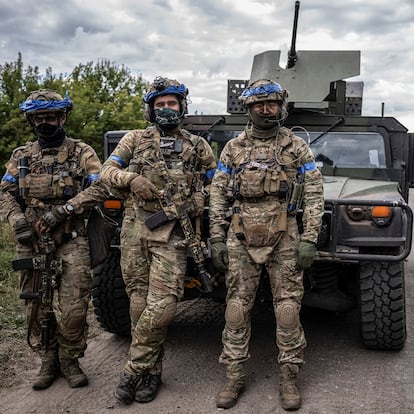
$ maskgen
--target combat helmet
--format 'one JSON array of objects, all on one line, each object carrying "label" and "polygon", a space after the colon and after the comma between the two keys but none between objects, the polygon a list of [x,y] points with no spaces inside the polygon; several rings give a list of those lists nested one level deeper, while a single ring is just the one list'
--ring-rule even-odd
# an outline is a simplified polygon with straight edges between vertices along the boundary
[{"label": "combat helmet", "polygon": [[154,100],[157,96],[168,95],[172,94],[177,96],[180,104],[180,108],[179,121],[183,119],[185,115],[188,111],[187,104],[187,96],[189,92],[186,86],[173,79],[169,79],[158,75],[150,85],[146,94],[143,99],[145,106],[144,114],[146,119],[151,122],[155,122],[155,115],[153,106],[154,104]]},{"label": "combat helmet", "polygon": [[288,91],[282,88],[280,84],[272,80],[266,79],[261,79],[250,83],[246,89],[242,93],[239,98],[239,100],[246,108],[249,114],[251,114],[250,108],[252,104],[268,100],[278,101],[281,108],[280,114],[278,116],[279,121],[282,122],[287,118],[287,103]]},{"label": "combat helmet", "polygon": [[69,113],[73,108],[73,104],[67,92],[65,98],[64,98],[54,90],[48,89],[41,89],[31,92],[31,93],[24,102],[20,103],[19,108],[25,113],[25,117],[31,122],[31,116],[35,114],[51,112]]}]

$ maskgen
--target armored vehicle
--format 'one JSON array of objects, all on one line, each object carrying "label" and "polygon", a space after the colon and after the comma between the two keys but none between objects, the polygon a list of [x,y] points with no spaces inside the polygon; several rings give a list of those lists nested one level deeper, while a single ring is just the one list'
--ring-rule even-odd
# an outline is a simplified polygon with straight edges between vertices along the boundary
[{"label": "armored vehicle", "polygon": [[[248,118],[236,99],[251,80],[273,79],[289,91],[289,115],[284,124],[310,144],[324,179],[325,211],[317,247],[317,257],[311,269],[304,274],[305,288],[304,305],[333,312],[346,312],[352,309],[359,309],[361,341],[369,349],[400,350],[406,341],[405,278],[405,260],[411,251],[413,215],[408,203],[409,187],[413,180],[413,135],[393,117],[362,115],[363,83],[343,80],[360,74],[360,51],[295,51],[295,44],[299,2],[296,2],[293,36],[286,69],[279,66],[280,51],[266,51],[254,57],[250,80],[228,80],[228,115],[189,115],[185,120],[184,128],[206,137],[218,155],[227,141],[243,130]],[[129,334],[128,300],[125,294],[119,268],[118,233],[115,226],[109,246],[102,248],[100,264],[94,268],[93,302],[98,319],[104,328],[118,334]],[[198,296],[225,298],[224,275],[216,275],[216,288],[209,294],[201,292],[194,282],[189,258],[189,278],[186,284],[186,299]],[[110,131],[105,134],[106,157],[110,153],[125,131]],[[117,209],[108,209],[105,214],[119,220]],[[296,219],[301,228],[300,209]],[[204,238],[208,239],[206,224]]]}]

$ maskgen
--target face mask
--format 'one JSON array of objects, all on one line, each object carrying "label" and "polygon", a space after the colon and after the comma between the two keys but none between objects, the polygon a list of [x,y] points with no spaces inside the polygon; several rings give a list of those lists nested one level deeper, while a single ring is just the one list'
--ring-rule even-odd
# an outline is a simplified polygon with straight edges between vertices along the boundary
[{"label": "face mask", "polygon": [[35,128],[36,134],[39,136],[46,137],[44,138],[53,137],[59,127],[59,126],[49,124],[45,123],[42,123]]},{"label": "face mask", "polygon": [[155,118],[155,123],[161,128],[167,130],[173,129],[177,127],[181,122],[182,117],[181,117],[179,112],[173,109],[165,107],[167,108],[157,109],[154,110]]},{"label": "face mask", "polygon": [[65,137],[65,130],[60,126],[51,125],[46,123],[42,123],[35,128],[36,136],[37,134],[39,144],[43,148],[52,148],[57,147],[61,145]]}]

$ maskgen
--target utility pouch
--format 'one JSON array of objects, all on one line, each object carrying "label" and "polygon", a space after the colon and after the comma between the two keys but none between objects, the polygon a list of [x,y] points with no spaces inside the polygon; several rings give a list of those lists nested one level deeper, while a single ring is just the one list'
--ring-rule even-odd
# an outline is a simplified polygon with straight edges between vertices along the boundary
[{"label": "utility pouch", "polygon": [[170,220],[166,214],[163,210],[160,210],[148,217],[144,222],[147,227],[151,230],[157,229],[159,227],[169,222]]},{"label": "utility pouch", "polygon": [[241,196],[246,198],[253,197],[262,197],[264,194],[264,183],[266,174],[266,170],[254,170],[244,169],[240,174],[240,189],[239,191]]}]

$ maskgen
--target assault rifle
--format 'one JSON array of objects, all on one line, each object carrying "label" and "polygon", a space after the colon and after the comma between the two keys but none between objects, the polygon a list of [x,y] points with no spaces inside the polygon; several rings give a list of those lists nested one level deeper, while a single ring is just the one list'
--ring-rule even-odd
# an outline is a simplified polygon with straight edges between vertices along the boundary
[{"label": "assault rifle", "polygon": [[201,283],[201,291],[204,293],[211,293],[214,289],[214,284],[211,276],[208,272],[205,265],[205,247],[203,242],[197,238],[188,213],[190,206],[187,200],[183,200],[181,193],[171,178],[164,161],[163,160],[156,164],[166,182],[166,187],[162,194],[160,200],[164,210],[155,213],[146,219],[145,223],[151,231],[174,219],[178,219],[185,238],[184,243],[190,252],[195,264],[198,277]]},{"label": "assault rifle", "polygon": [[41,339],[41,347],[46,350],[49,346],[51,329],[54,328],[56,322],[53,310],[53,296],[54,290],[58,285],[60,276],[62,275],[63,268],[61,259],[55,257],[56,246],[54,241],[48,232],[40,236],[38,243],[38,250],[32,258],[17,259],[12,261],[12,266],[14,270],[24,270],[28,269],[33,270],[33,274],[32,291],[22,291],[19,297],[24,300],[30,300],[33,304],[28,330],[27,339],[29,345],[33,348],[30,339],[31,335],[32,325],[36,320],[37,314],[40,306],[42,318],[40,321]]}]

